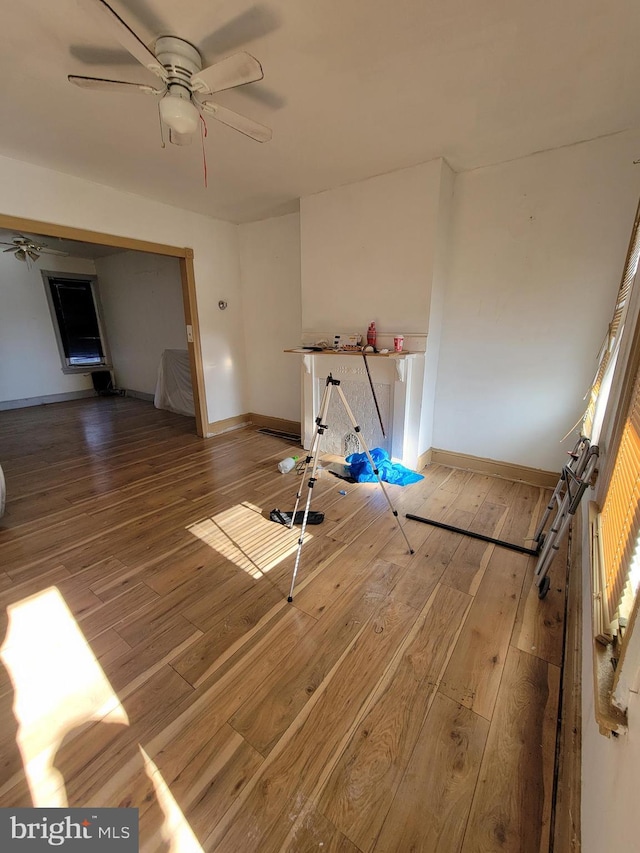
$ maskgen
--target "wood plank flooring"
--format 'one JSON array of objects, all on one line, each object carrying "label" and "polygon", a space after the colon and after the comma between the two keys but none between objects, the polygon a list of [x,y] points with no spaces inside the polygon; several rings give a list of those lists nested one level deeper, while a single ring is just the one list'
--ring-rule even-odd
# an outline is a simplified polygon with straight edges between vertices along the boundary
[{"label": "wood plank flooring", "polygon": [[[551,591],[541,603],[532,584],[535,559],[407,519],[404,527],[416,553],[410,555],[378,485],[350,484],[320,471],[311,508],[326,513],[323,525],[308,527],[293,604],[286,603],[299,535],[268,520],[271,508],[292,509],[300,478],[277,473],[276,463],[293,449],[286,441],[246,429],[204,441],[196,436],[193,421],[133,399],[101,398],[0,413],[0,457],[8,487],[7,511],[0,523],[0,805],[138,806],[142,851],[293,852],[547,853],[549,845],[565,598],[565,563],[562,553],[551,568]],[[401,519],[407,511],[519,543],[531,536],[549,495],[536,487],[435,465],[413,487],[387,487]]]}]

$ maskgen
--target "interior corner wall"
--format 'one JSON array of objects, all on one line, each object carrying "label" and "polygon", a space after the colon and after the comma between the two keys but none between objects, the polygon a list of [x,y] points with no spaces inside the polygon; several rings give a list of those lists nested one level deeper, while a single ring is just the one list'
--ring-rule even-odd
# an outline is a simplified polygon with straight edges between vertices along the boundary
[{"label": "interior corner wall", "polygon": [[633,163],[640,147],[640,132],[627,132],[456,175],[454,192],[449,277],[446,295],[435,406],[434,445],[442,449],[559,472],[574,434],[562,445],[561,441],[581,418],[586,393],[595,372],[597,355],[613,309],[640,190],[640,173]]},{"label": "interior corner wall", "polygon": [[301,253],[302,333],[365,333],[370,321],[375,320],[379,334],[426,334],[429,322],[431,276],[435,249],[437,209],[442,161],[436,160],[323,192],[301,199]]},{"label": "interior corner wall", "polygon": [[155,393],[158,371],[162,353],[166,349],[187,349],[181,277],[178,259],[149,253],[127,251],[96,259],[95,263],[107,336],[117,387],[151,395]]},{"label": "interior corner wall", "polygon": [[[0,213],[168,245],[190,247],[194,252],[194,266],[205,388],[209,424],[247,412],[246,375],[238,248],[238,226],[48,169],[5,157],[0,157]],[[222,312],[217,308],[220,298],[228,302],[229,310]]]},{"label": "interior corner wall", "polygon": [[301,418],[300,404],[301,394],[300,357],[283,351],[287,348],[299,345],[301,336],[300,253],[300,215],[296,213],[246,224],[239,225],[240,262],[244,320],[244,339],[247,363],[249,411],[263,415],[298,422]]},{"label": "interior corner wall", "polygon": [[446,162],[442,161],[437,209],[435,243],[430,307],[425,356],[424,377],[418,448],[419,455],[434,447],[433,434],[437,380],[440,357],[445,294],[446,290],[449,260],[451,219],[455,174]]},{"label": "interior corner wall", "polygon": [[46,397],[93,389],[91,374],[63,374],[61,361],[41,270],[95,275],[94,261],[68,257],[43,256],[36,262],[27,263],[18,261],[10,254],[0,253],[0,403],[35,400],[39,402]]}]

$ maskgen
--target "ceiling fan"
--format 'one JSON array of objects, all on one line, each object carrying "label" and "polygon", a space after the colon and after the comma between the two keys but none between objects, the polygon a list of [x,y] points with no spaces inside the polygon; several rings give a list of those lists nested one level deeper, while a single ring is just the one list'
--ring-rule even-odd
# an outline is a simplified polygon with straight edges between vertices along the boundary
[{"label": "ceiling fan", "polygon": [[10,247],[3,250],[4,253],[12,253],[16,259],[26,262],[29,259],[33,261],[38,260],[41,254],[47,254],[61,256],[68,256],[67,252],[52,249],[41,243],[21,235],[14,238],[10,243],[6,242],[0,241],[0,246],[6,246]]},{"label": "ceiling fan", "polygon": [[177,145],[189,144],[193,134],[199,126],[201,113],[211,115],[217,120],[259,142],[270,141],[272,134],[271,130],[255,121],[207,99],[212,94],[263,79],[263,71],[259,61],[246,52],[239,52],[203,69],[199,50],[185,40],[172,36],[163,36],[156,39],[153,53],[116,12],[103,0],[81,0],[82,4],[107,27],[114,37],[135,59],[158,77],[162,84],[157,88],[146,84],[72,75],[67,76],[70,82],[82,88],[133,92],[137,91],[160,97],[159,108],[161,120],[169,129],[169,141]]}]

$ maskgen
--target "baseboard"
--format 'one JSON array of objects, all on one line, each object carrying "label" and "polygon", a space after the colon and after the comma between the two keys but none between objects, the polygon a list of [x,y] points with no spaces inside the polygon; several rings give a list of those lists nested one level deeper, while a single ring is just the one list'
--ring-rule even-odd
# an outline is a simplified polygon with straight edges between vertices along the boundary
[{"label": "baseboard", "polygon": [[489,474],[511,480],[515,480],[546,488],[555,488],[560,476],[560,472],[552,472],[511,463],[498,461],[466,454],[432,448],[426,452],[431,454],[430,463],[435,464],[441,464],[449,467],[460,468],[478,473]]},{"label": "baseboard", "polygon": [[419,472],[420,471],[432,462],[433,449],[429,448],[428,450],[418,456],[415,470]]},{"label": "baseboard", "polygon": [[245,427],[251,425],[251,417],[249,413],[241,415],[235,416],[208,424],[206,437],[212,437],[233,430]]},{"label": "baseboard", "polygon": [[300,434],[301,424],[298,422],[249,412],[245,414],[236,416],[211,423],[208,424],[207,433],[207,437],[211,437],[222,433],[252,425],[291,433]]},{"label": "baseboard", "polygon": [[154,402],[155,398],[155,395],[151,393],[133,390],[131,389],[124,389],[125,396],[132,397],[138,399],[146,401]]},{"label": "baseboard", "polygon": [[266,428],[276,430],[287,433],[297,434],[301,434],[301,426],[300,422],[253,413],[247,414],[253,425],[262,428]]},{"label": "baseboard", "polygon": [[95,390],[91,389],[85,389],[76,391],[13,400],[4,401],[0,401],[0,411],[20,408],[37,406],[80,399],[97,396]]}]

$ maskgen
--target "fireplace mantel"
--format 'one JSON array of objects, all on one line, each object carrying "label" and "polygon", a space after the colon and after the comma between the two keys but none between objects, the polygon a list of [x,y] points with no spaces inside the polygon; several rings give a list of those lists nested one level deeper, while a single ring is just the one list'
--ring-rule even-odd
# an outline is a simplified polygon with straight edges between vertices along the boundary
[{"label": "fireplace mantel", "polygon": [[[338,380],[354,417],[369,448],[382,447],[387,450],[392,458],[410,468],[416,468],[418,460],[418,442],[424,369],[424,353],[406,352],[372,353],[366,355],[366,365],[361,352],[321,351],[307,351],[300,348],[286,351],[300,354],[302,363],[302,408],[303,442],[305,449],[309,449],[313,440],[317,417],[329,374]],[[332,393],[325,434],[321,437],[320,450],[344,456],[361,448],[353,446],[353,428],[338,393]],[[367,373],[368,366],[386,433],[383,437]]]}]

